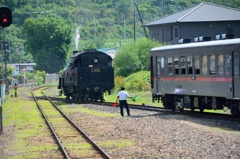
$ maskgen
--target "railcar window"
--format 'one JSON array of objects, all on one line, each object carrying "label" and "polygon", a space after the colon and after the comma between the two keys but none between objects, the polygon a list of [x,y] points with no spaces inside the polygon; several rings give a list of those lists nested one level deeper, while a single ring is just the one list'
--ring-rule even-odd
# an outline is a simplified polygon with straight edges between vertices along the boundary
[{"label": "railcar window", "polygon": [[181,74],[186,74],[186,60],[185,56],[181,56],[180,58],[180,62]]},{"label": "railcar window", "polygon": [[174,57],[174,70],[175,74],[179,74],[179,57]]},{"label": "railcar window", "polygon": [[230,74],[230,57],[231,56],[227,55],[225,57],[225,74]]},{"label": "railcar window", "polygon": [[161,68],[164,69],[164,57],[162,57],[161,60]]},{"label": "railcar window", "polygon": [[218,55],[218,59],[217,66],[218,73],[219,75],[223,75],[224,73],[224,68],[223,63],[224,65],[223,61],[224,63],[224,58],[223,54],[219,54],[221,55]]},{"label": "railcar window", "polygon": [[173,74],[173,70],[172,57],[168,57],[168,74],[171,75]]},{"label": "railcar window", "polygon": [[207,61],[208,63],[207,59],[207,55],[203,55],[202,58],[202,73],[203,75],[207,75],[208,72]]},{"label": "railcar window", "polygon": [[188,56],[187,58],[187,62],[188,74],[193,74],[193,64],[192,61],[193,63],[192,56]]},{"label": "railcar window", "polygon": [[157,57],[157,75],[160,75],[160,71],[161,61],[160,57]]},{"label": "railcar window", "polygon": [[210,55],[209,58],[209,66],[210,64],[209,68],[210,66],[209,71],[210,76],[211,75],[216,74],[215,69],[216,62],[215,61],[215,55]]},{"label": "railcar window", "polygon": [[195,56],[194,61],[195,74],[200,74],[200,57],[199,56]]},{"label": "railcar window", "polygon": [[238,54],[234,54],[234,75],[238,75],[239,73],[239,55]]}]

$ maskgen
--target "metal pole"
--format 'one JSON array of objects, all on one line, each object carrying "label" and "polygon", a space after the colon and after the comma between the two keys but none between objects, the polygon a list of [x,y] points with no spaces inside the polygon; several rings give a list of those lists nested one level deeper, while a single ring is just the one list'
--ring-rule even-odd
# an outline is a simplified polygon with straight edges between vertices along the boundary
[{"label": "metal pole", "polygon": [[134,2],[134,41],[136,41],[136,10],[135,3],[136,5],[136,0]]},{"label": "metal pole", "polygon": [[19,67],[19,76],[21,72],[20,71],[20,55],[19,46],[17,46],[16,51],[18,55]]},{"label": "metal pole", "polygon": [[[2,123],[2,100],[0,96],[0,134],[3,135],[3,123]],[[1,91],[1,89],[0,90]],[[1,87],[0,87],[1,88]]]},{"label": "metal pole", "polygon": [[6,87],[6,92],[5,90],[6,94],[8,94],[8,90],[9,92],[8,87],[8,82],[7,78],[8,80],[7,75],[7,59],[6,50],[6,46],[5,42],[6,44],[5,40],[5,36],[4,27],[3,30],[3,40],[4,46],[3,47],[5,59],[4,63],[5,61],[5,77],[6,81],[5,79]]}]

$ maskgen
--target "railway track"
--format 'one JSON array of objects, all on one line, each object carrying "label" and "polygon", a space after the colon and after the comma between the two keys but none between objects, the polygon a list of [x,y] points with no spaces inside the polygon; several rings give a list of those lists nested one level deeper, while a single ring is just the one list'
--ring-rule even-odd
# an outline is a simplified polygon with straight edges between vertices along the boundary
[{"label": "railway track", "polygon": [[[36,90],[32,91],[32,96],[38,107],[41,113],[53,135],[58,146],[64,158],[70,159],[71,158],[99,158],[110,159],[111,157],[100,147],[93,141],[91,140],[89,136],[60,110],[52,101],[52,100],[43,93],[43,90],[47,89],[49,87],[41,87],[43,88],[34,89]],[[35,97],[38,95],[40,98]]]},{"label": "railway track", "polygon": [[[173,112],[172,110],[165,109],[160,107],[150,106],[135,104],[129,104],[130,108],[132,109],[136,109],[148,111],[162,112],[170,114],[187,115],[195,117],[204,118],[216,119],[220,120],[224,120],[240,122],[240,118],[229,114],[222,114],[214,113],[200,112],[196,111],[192,112],[191,110],[187,110],[187,109],[182,112],[178,111]],[[90,102],[91,104],[95,104],[101,106],[110,106],[112,107],[114,103],[110,102]],[[51,100],[56,101],[62,101],[70,103],[73,103],[73,102],[74,101],[63,99],[65,98],[49,97]],[[81,102],[77,101],[79,102],[74,102],[74,103],[81,104],[87,103],[85,102]],[[41,98],[42,99],[47,99],[43,96],[39,98]]]}]

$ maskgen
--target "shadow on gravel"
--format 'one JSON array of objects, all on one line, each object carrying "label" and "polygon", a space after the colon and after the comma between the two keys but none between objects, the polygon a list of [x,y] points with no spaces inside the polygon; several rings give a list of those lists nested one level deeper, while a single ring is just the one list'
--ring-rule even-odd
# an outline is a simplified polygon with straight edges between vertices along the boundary
[{"label": "shadow on gravel", "polygon": [[[193,123],[198,124],[205,126],[223,130],[228,131],[240,131],[240,123],[238,122],[223,120],[219,119],[215,119],[199,117],[192,116],[186,115],[177,114],[162,112],[157,112],[159,113],[151,114],[146,114],[142,113],[142,114],[128,116],[127,118],[143,118],[156,117],[160,119],[161,120],[170,120],[185,121]],[[126,118],[125,116],[124,118]]]}]

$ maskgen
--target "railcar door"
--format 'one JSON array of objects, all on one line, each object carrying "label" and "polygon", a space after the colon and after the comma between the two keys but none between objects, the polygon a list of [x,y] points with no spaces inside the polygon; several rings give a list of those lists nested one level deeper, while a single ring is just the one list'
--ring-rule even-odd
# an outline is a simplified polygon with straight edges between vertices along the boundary
[{"label": "railcar door", "polygon": [[239,70],[240,71],[239,67],[240,67],[239,63],[240,59],[240,53],[238,52],[233,52],[233,97],[236,98],[240,98],[240,74]]},{"label": "railcar door", "polygon": [[161,85],[160,87],[161,83],[162,74],[164,67],[164,58],[162,57],[157,57],[157,62],[156,60],[157,66],[157,74],[156,72],[157,76],[157,85],[156,89],[157,93],[163,93],[160,91]]}]

